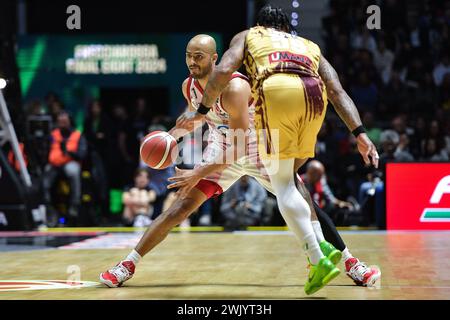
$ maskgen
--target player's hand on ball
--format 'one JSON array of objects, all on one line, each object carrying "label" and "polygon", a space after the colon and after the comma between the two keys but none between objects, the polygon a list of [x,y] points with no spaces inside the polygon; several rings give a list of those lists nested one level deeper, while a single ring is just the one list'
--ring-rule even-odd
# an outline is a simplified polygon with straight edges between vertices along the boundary
[{"label": "player's hand on ball", "polygon": [[168,181],[174,182],[167,186],[168,189],[179,188],[176,194],[180,199],[184,199],[192,189],[192,188],[196,186],[201,179],[197,174],[195,170],[185,170],[175,167],[176,174],[172,177],[168,178]]},{"label": "player's hand on ball", "polygon": [[195,111],[188,111],[180,115],[176,121],[176,127],[182,129],[189,130],[187,131],[192,131],[198,127],[203,125],[203,121],[205,116]]},{"label": "player's hand on ball", "polygon": [[373,164],[375,168],[378,168],[379,156],[375,146],[369,138],[366,133],[362,133],[357,136],[356,140],[358,149],[363,158],[366,165],[368,165]]}]

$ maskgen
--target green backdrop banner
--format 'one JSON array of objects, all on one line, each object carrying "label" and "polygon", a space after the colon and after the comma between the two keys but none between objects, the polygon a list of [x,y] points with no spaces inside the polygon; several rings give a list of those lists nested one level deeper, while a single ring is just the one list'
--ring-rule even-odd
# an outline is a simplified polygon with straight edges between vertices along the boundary
[{"label": "green backdrop banner", "polygon": [[[179,110],[179,106],[185,102],[180,91],[181,83],[189,73],[185,64],[185,49],[187,42],[196,34],[180,34],[165,34],[133,35],[129,34],[111,35],[78,35],[74,36],[60,35],[30,35],[19,37],[17,60],[22,92],[25,101],[35,98],[43,98],[49,91],[58,94],[68,109],[75,113],[75,119],[81,119],[81,114],[90,100],[98,97],[101,88],[124,88],[165,87],[169,91],[168,114],[175,115]],[[216,39],[219,55],[222,51],[222,38],[220,34],[208,33]]]}]

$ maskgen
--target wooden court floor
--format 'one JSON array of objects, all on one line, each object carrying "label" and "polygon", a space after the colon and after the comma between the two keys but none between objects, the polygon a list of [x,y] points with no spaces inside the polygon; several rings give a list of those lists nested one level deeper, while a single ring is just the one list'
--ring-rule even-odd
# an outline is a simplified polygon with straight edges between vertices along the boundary
[{"label": "wooden court floor", "polygon": [[[358,287],[343,273],[324,289],[309,297],[304,294],[303,287],[307,275],[305,257],[293,235],[289,233],[276,234],[258,233],[173,233],[158,247],[138,264],[136,275],[121,288],[111,289],[101,286],[88,288],[20,291],[0,291],[0,300],[7,299],[299,299],[316,298],[339,299],[450,299],[450,232],[398,233],[366,232],[360,233],[344,233],[343,237],[353,254],[370,265],[378,265],[382,271],[381,286],[373,289]],[[79,267],[81,280],[98,281],[98,274],[115,264],[128,253],[129,249],[109,249],[83,250],[51,249],[25,252],[0,252],[1,269],[0,280],[32,280],[57,279],[64,280],[68,278],[67,268],[74,265]],[[342,261],[339,267],[343,270]]]}]

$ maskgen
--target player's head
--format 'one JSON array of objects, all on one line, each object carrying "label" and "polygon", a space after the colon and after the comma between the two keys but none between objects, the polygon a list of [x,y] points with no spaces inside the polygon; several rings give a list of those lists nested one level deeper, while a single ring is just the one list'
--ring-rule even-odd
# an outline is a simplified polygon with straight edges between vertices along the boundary
[{"label": "player's head", "polygon": [[292,32],[292,28],[288,17],[281,8],[277,7],[273,7],[272,5],[268,4],[263,7],[259,12],[257,18],[256,25],[271,28],[288,33]]},{"label": "player's head", "polygon": [[148,170],[145,168],[138,168],[135,172],[134,179],[135,183],[135,187],[140,188],[140,189],[144,188],[149,184],[150,180],[150,176]]},{"label": "player's head", "polygon": [[70,130],[71,126],[71,118],[69,113],[65,111],[62,111],[58,113],[57,118],[57,127],[61,130],[66,130],[64,131]]},{"label": "player's head", "polygon": [[308,177],[308,182],[313,184],[317,183],[321,179],[325,172],[325,169],[322,163],[316,160],[313,160],[307,163],[307,169],[306,173]]},{"label": "player's head", "polygon": [[189,42],[186,48],[186,64],[190,71],[191,76],[196,79],[200,79],[204,78],[210,74],[218,58],[216,50],[216,44],[215,40],[211,36],[203,34],[199,34],[192,38]]}]

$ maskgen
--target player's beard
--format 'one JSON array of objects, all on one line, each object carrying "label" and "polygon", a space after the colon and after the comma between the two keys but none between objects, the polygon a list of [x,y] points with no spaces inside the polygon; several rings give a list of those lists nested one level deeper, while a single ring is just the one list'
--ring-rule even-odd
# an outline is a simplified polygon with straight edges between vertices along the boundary
[{"label": "player's beard", "polygon": [[210,73],[212,68],[212,65],[209,65],[201,69],[199,66],[199,70],[197,73],[193,74],[191,72],[191,75],[194,79],[199,80],[206,78]]}]

